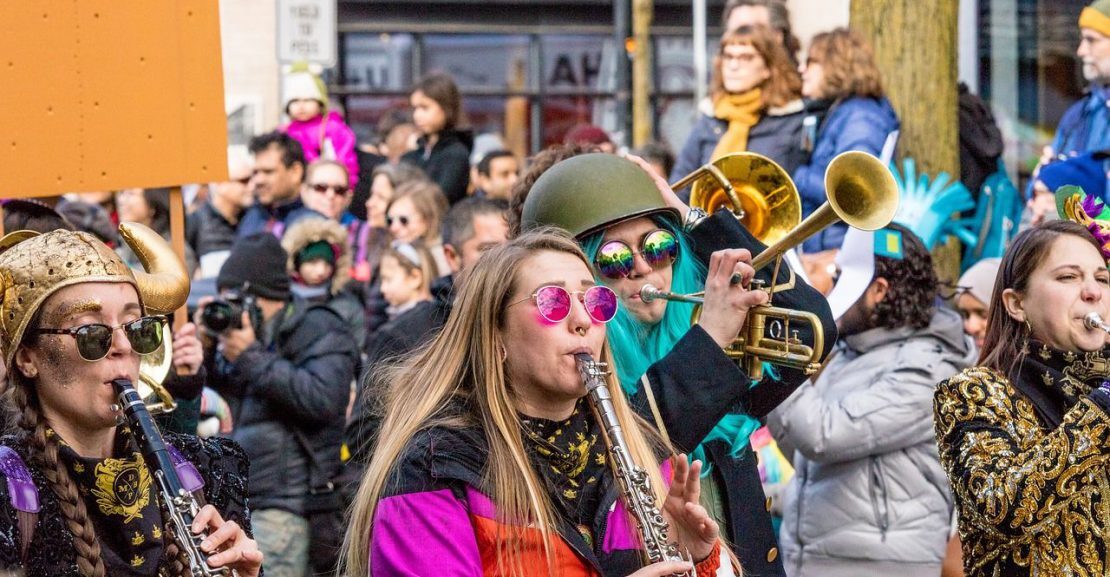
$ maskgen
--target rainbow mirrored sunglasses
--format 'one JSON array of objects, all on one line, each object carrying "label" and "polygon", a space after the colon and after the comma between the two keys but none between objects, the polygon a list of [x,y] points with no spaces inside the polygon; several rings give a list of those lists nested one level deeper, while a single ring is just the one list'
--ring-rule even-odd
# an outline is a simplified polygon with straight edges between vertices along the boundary
[{"label": "rainbow mirrored sunglasses", "polygon": [[664,229],[656,229],[644,235],[640,242],[640,251],[636,252],[625,242],[618,240],[612,240],[604,243],[599,249],[595,258],[595,265],[600,275],[606,278],[613,279],[627,278],[634,269],[634,258],[636,254],[641,255],[650,267],[657,269],[673,264],[677,257],[678,251],[678,241],[674,234]]}]

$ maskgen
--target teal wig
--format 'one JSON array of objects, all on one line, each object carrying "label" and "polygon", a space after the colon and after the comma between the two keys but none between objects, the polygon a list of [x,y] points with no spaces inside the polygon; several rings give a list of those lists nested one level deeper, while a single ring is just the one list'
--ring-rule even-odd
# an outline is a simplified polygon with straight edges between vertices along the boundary
[{"label": "teal wig", "polygon": [[[616,361],[617,374],[623,389],[630,395],[640,391],[640,379],[652,365],[667,355],[690,329],[690,321],[694,305],[687,303],[669,302],[661,321],[652,327],[640,322],[623,307],[619,307],[616,316],[608,325],[608,340]],[[698,260],[681,228],[670,217],[657,215],[651,217],[656,224],[674,234],[678,241],[679,251],[672,273],[671,292],[690,293],[704,290],[704,282],[707,272],[706,266]],[[743,413],[729,413],[721,419],[703,442],[690,456],[705,463],[703,474],[708,474],[710,467],[703,446],[707,441],[722,440],[729,444],[733,457],[738,456],[749,443],[749,436],[761,425],[757,419]],[[604,232],[598,232],[584,239],[581,246],[593,262],[601,245]]]}]

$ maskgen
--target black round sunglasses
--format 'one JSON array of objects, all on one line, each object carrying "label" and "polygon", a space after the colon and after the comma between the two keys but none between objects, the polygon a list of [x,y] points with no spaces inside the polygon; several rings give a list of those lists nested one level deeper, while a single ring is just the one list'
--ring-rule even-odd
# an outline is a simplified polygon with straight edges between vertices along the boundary
[{"label": "black round sunglasses", "polygon": [[145,316],[129,322],[114,326],[98,323],[92,323],[70,328],[38,328],[33,331],[38,334],[48,334],[69,335],[75,338],[79,352],[82,358],[88,361],[97,361],[106,357],[111,347],[115,329],[122,328],[133,350],[142,355],[153,353],[162,345],[163,326],[168,320],[163,316]]}]

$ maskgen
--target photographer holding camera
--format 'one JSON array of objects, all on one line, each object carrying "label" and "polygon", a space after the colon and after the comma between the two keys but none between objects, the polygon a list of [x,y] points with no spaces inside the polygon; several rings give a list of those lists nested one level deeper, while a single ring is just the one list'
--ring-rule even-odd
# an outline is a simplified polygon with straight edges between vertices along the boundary
[{"label": "photographer holding camera", "polygon": [[210,387],[222,394],[232,408],[235,426],[231,437],[242,445],[250,458],[252,476],[249,492],[255,536],[267,562],[266,573],[272,577],[302,577],[310,569],[334,564],[334,550],[341,536],[339,500],[331,483],[338,469],[345,411],[359,353],[342,318],[325,305],[291,299],[290,280],[285,271],[287,256],[274,235],[259,233],[236,241],[217,278],[219,298],[202,300],[196,319],[206,351],[205,358]]}]

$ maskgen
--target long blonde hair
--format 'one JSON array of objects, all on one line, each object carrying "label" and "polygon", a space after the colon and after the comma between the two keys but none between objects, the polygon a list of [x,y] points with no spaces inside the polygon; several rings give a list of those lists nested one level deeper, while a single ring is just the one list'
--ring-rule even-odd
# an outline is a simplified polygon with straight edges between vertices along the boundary
[{"label": "long blonde hair", "polygon": [[[378,381],[386,384],[385,415],[380,435],[350,512],[350,521],[340,561],[340,575],[363,576],[370,571],[369,545],[373,537],[373,518],[396,466],[417,433],[435,427],[455,428],[480,427],[487,441],[490,455],[483,473],[483,487],[476,487],[492,499],[502,527],[530,522],[540,530],[550,575],[554,573],[553,533],[557,524],[552,498],[531,465],[523,443],[520,420],[512,384],[507,382],[501,354],[501,332],[506,304],[517,288],[517,273],[541,250],[572,254],[589,266],[578,244],[564,232],[541,228],[487,252],[467,275],[443,330],[430,344],[399,365],[378,374]],[[632,458],[649,472],[660,507],[666,494],[657,453],[670,451],[652,428],[633,413],[622,394],[614,394],[613,406],[624,429]],[[508,560],[516,574],[523,573],[520,535],[498,534],[497,555],[500,572],[507,573],[500,563]],[[612,365],[612,355],[605,343],[599,359]],[[621,390],[612,372],[608,384],[613,392]]]}]

